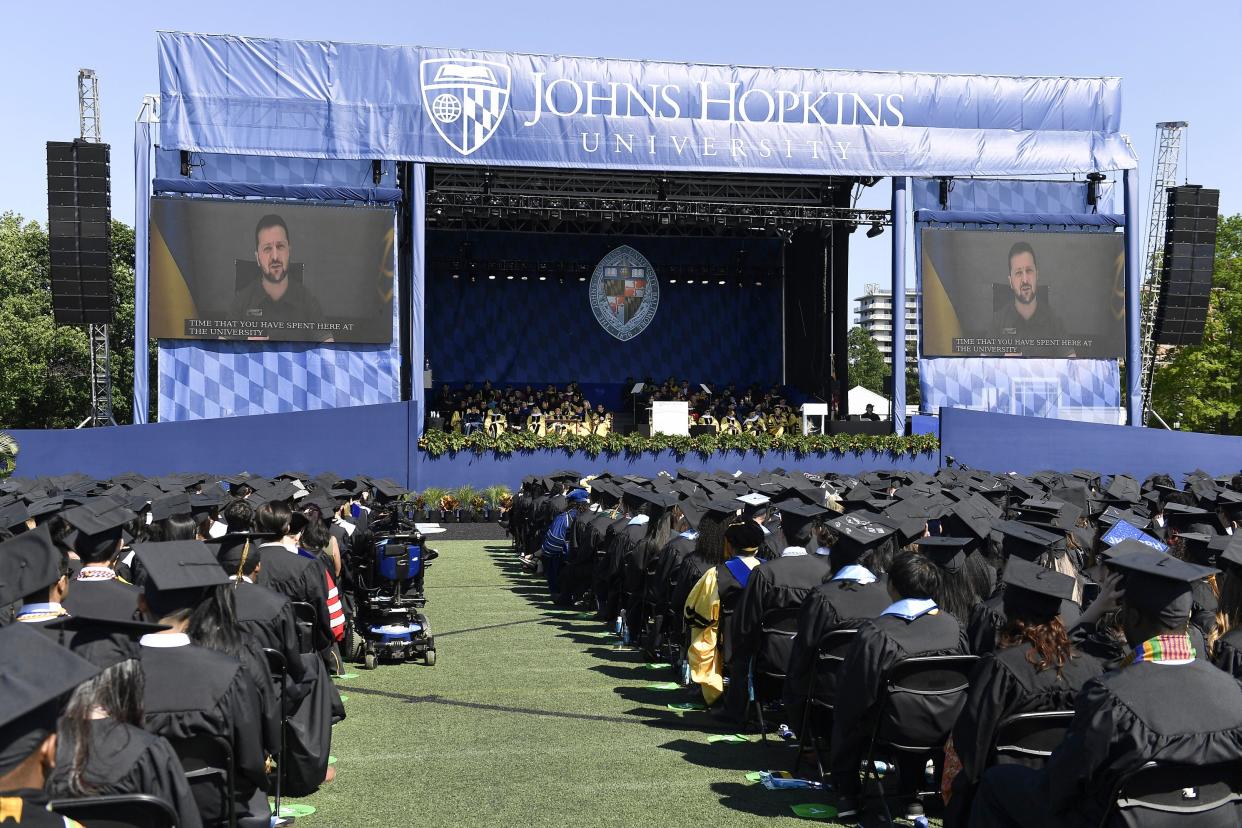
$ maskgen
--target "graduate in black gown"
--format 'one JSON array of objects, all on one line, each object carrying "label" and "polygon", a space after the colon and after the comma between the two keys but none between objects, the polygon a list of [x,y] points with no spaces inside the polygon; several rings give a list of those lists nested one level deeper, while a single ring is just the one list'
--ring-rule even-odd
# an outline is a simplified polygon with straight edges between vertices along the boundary
[{"label": "graduate in black gown", "polygon": [[6,692],[0,695],[0,824],[26,826],[30,828],[82,828],[77,823],[45,810],[48,798],[44,790],[46,779],[56,765],[57,745],[56,729],[63,697],[100,672],[96,666],[56,643],[49,637],[25,625],[12,624],[0,630],[0,674],[6,678]]},{"label": "graduate in black gown", "polygon": [[101,669],[100,674],[78,686],[70,698],[59,724],[56,763],[46,787],[49,795],[62,799],[121,794],[146,794],[160,798],[173,807],[179,828],[198,828],[201,824],[197,805],[191,793],[180,761],[167,740],[143,729],[144,678],[137,637],[164,629],[161,625],[127,620],[76,616],[60,624],[69,631],[68,648]]},{"label": "graduate in black gown", "polygon": [[947,827],[966,825],[975,787],[986,768],[994,763],[995,737],[1001,722],[1014,714],[1073,709],[1074,701],[1083,685],[1102,671],[1099,663],[1074,650],[1059,615],[1061,602],[1070,598],[1074,588],[1074,578],[1012,556],[1003,572],[1005,625],[1000,632],[996,649],[980,659],[971,678],[968,696],[952,732],[952,745],[961,767],[952,782],[952,793],[944,821]]},{"label": "graduate in black gown", "polygon": [[[209,547],[196,540],[136,546],[136,551],[148,576],[139,602],[145,618],[169,626],[168,630],[143,636],[140,641],[145,682],[144,703],[146,728],[173,742],[211,735],[229,740],[232,744],[239,824],[247,826],[266,826],[271,816],[264,791],[266,780],[262,700],[252,679],[238,658],[192,643],[187,631],[213,599],[208,591],[229,583]],[[216,824],[224,817],[223,805],[212,791],[194,790],[204,824]]]},{"label": "graduate in black gown", "polygon": [[1216,558],[1221,571],[1216,577],[1219,591],[1217,623],[1212,642],[1212,660],[1218,667],[1242,681],[1242,533],[1236,533]]},{"label": "graduate in black gown", "polygon": [[72,541],[74,550],[84,564],[70,585],[65,608],[71,613],[108,617],[123,617],[135,615],[137,608],[138,588],[119,579],[114,568],[122,548],[124,526],[135,517],[134,513],[113,497],[94,498],[64,513],[64,520],[77,531]]},{"label": "graduate in black gown", "polygon": [[209,541],[225,573],[231,580],[237,623],[246,638],[258,647],[275,650],[284,658],[287,670],[286,695],[288,723],[285,731],[286,751],[283,792],[296,796],[304,796],[314,792],[329,775],[328,758],[330,753],[334,703],[338,695],[322,659],[313,653],[301,653],[292,608],[286,597],[256,584],[254,580],[261,571],[262,553],[258,544],[268,536],[252,533],[228,534]]},{"label": "graduate in black gown", "polygon": [[797,632],[791,644],[784,689],[784,700],[791,722],[803,722],[803,706],[811,695],[824,705],[812,708],[817,712],[811,723],[813,732],[826,738],[831,732],[831,718],[818,715],[835,703],[838,675],[836,671],[817,669],[817,655],[821,642],[831,633],[845,629],[856,629],[864,622],[878,617],[892,602],[886,583],[886,574],[893,552],[892,533],[864,537],[860,542],[843,533],[831,545],[830,562],[836,568],[831,578],[810,592],[799,613]]},{"label": "graduate in black gown", "polygon": [[293,513],[285,501],[267,502],[256,510],[256,530],[279,537],[259,547],[263,557],[263,566],[256,583],[287,596],[291,601],[308,603],[314,611],[316,620],[312,630],[315,651],[320,652],[330,650],[335,642],[328,605],[326,571],[316,558],[299,555],[294,544],[292,549],[285,541],[290,529]]},{"label": "graduate in black gown", "polygon": [[69,571],[67,554],[55,546],[46,527],[39,527],[0,543],[0,606],[20,602],[15,615],[15,622],[43,629],[68,615],[62,604],[67,590]]},{"label": "graduate in black gown", "polygon": [[648,492],[643,495],[645,502],[644,511],[648,518],[642,538],[630,547],[622,559],[622,596],[621,603],[626,612],[626,624],[632,640],[638,641],[646,630],[649,605],[647,598],[647,580],[649,572],[658,566],[659,556],[673,535],[674,521],[676,517],[674,507],[678,501],[676,495]]},{"label": "graduate in black gown", "polygon": [[[730,662],[725,666],[731,679],[725,701],[727,715],[738,721],[743,718],[748,698],[748,678],[753,658],[755,674],[785,675],[792,647],[792,638],[786,635],[764,634],[764,628],[794,631],[799,613],[808,595],[833,574],[827,555],[819,554],[818,532],[821,520],[832,512],[823,507],[792,499],[776,504],[782,516],[782,533],[788,545],[778,558],[767,561],[753,571],[732,619],[732,627],[724,633],[730,642]],[[755,676],[757,698],[781,698],[784,681],[762,680]]]},{"label": "graduate in black gown", "polygon": [[[1109,564],[1125,573],[1121,620],[1130,651],[1121,668],[1088,681],[1078,698],[1073,719],[1065,739],[1039,772],[1019,765],[996,765],[984,775],[973,805],[971,824],[982,826],[1096,826],[1111,806],[1112,790],[1120,778],[1152,761],[1201,765],[1242,760],[1242,684],[1196,655],[1188,631],[1192,602],[1191,583],[1212,574],[1212,570],[1189,564],[1131,540],[1117,545]],[[1220,824],[1242,824],[1242,802],[1226,805],[1231,813],[1219,813]]]},{"label": "graduate in black gown", "polygon": [[[875,619],[864,623],[847,653],[840,671],[831,742],[831,779],[837,798],[838,816],[846,817],[858,814],[861,789],[859,772],[873,724],[871,717],[880,698],[884,676],[898,662],[908,657],[961,654],[965,651],[964,632],[951,614],[939,610],[931,596],[938,587],[940,572],[926,556],[903,551],[895,556],[890,567],[887,589],[894,602]],[[902,754],[899,763],[899,794],[908,798],[906,814],[913,817],[922,811],[913,797],[922,780],[925,757]]]},{"label": "graduate in black gown", "polygon": [[680,643],[680,637],[677,633],[681,628],[680,621],[674,621],[670,599],[673,587],[674,574],[688,555],[693,552],[697,535],[696,527],[702,514],[702,505],[698,502],[685,500],[678,503],[671,537],[658,555],[649,560],[644,586],[644,600],[651,614],[647,637],[641,642],[644,649],[652,658],[659,658],[670,642]]}]

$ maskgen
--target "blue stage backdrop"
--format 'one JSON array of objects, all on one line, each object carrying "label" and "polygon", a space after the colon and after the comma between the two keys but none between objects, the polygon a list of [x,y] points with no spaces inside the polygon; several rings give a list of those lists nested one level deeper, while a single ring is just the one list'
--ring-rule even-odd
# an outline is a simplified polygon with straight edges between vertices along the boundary
[{"label": "blue stage backdrop", "polygon": [[[921,411],[932,414],[942,408],[961,408],[1011,414],[1118,424],[1121,400],[1118,360],[1112,359],[950,358],[919,358]],[[1088,203],[1086,182],[958,180],[954,180],[947,210],[940,202],[938,181],[918,181],[913,188],[916,214],[916,255],[919,261],[920,297],[925,287],[921,229],[927,226],[1001,230],[1061,230],[1110,232],[1122,222],[1120,217],[1112,214],[1113,184],[1103,183],[1094,212]]]},{"label": "blue stage backdrop", "polygon": [[[777,240],[756,240],[429,231],[427,238],[428,271],[426,277],[426,350],[437,383],[491,380],[502,383],[618,383],[628,377],[664,379],[671,374],[699,383],[781,383],[781,324],[780,249]],[[589,298],[589,276],[571,268],[568,276],[553,270],[541,281],[533,262],[578,265],[590,272],[605,253],[625,243],[647,257],[659,282],[659,303],[654,318],[641,334],[622,342],[597,323]],[[475,262],[519,261],[524,269],[509,272],[479,264],[475,271],[461,265],[460,254],[464,242]],[[741,249],[747,276],[741,283],[735,273]],[[688,286],[684,268],[701,269]]]}]

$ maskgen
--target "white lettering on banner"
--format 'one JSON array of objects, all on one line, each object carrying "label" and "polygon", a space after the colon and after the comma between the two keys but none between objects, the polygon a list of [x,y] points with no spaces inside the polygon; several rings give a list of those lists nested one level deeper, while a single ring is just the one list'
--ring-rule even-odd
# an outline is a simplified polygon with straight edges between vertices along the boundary
[{"label": "white lettering on banner", "polygon": [[[676,84],[547,78],[547,72],[532,72],[531,102],[534,109],[521,127],[536,127],[544,118],[644,118],[650,121],[702,120],[730,125],[775,124],[815,127],[848,126],[895,128],[904,126],[904,95],[840,90],[771,89],[747,86],[740,82],[714,83],[704,81],[687,90]],[[427,107],[437,106],[433,122],[442,137],[461,154],[471,153],[491,138],[509,102],[509,67],[471,59],[440,58],[423,62],[439,67],[435,99],[427,101]],[[782,156],[787,159],[803,154],[816,161],[829,154],[847,161],[853,142],[764,138],[755,142],[730,136],[728,151],[733,158]],[[611,155],[633,155],[645,140],[646,155],[657,156],[661,142],[669,142],[678,156],[697,151],[702,157],[720,156],[725,136],[678,135],[667,137],[631,132],[613,136]],[[599,153],[602,133],[580,132],[583,153]],[[464,117],[473,128],[463,133],[468,139],[459,138],[458,120]],[[424,77],[425,99],[431,82]],[[440,77],[450,71],[456,74],[446,80]]]}]

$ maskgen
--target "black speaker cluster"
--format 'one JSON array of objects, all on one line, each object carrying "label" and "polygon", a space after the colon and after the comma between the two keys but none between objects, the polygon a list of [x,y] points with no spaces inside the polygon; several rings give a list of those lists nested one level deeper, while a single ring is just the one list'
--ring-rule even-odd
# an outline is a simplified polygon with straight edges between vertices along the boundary
[{"label": "black speaker cluster", "polygon": [[1156,343],[1166,345],[1196,345],[1202,342],[1212,285],[1220,191],[1193,185],[1187,185],[1168,189],[1168,205],[1159,312],[1155,322]]},{"label": "black speaker cluster", "polygon": [[113,317],[110,244],[110,147],[106,144],[74,140],[73,142],[47,142],[49,239],[51,286],[55,321],[59,324],[111,324]]}]

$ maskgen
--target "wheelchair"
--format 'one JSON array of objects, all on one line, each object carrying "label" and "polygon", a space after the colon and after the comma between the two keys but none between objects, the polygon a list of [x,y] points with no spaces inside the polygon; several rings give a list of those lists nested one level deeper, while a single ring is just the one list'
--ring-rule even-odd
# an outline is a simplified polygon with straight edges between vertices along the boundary
[{"label": "wheelchair", "polygon": [[420,660],[427,666],[434,666],[437,657],[430,622],[422,611],[426,604],[424,585],[425,572],[438,553],[426,546],[426,537],[399,512],[380,517],[373,526],[374,535],[370,543],[354,553],[353,562],[355,576],[353,625],[357,643],[352,656],[367,669],[374,669],[380,662],[397,663]]}]

